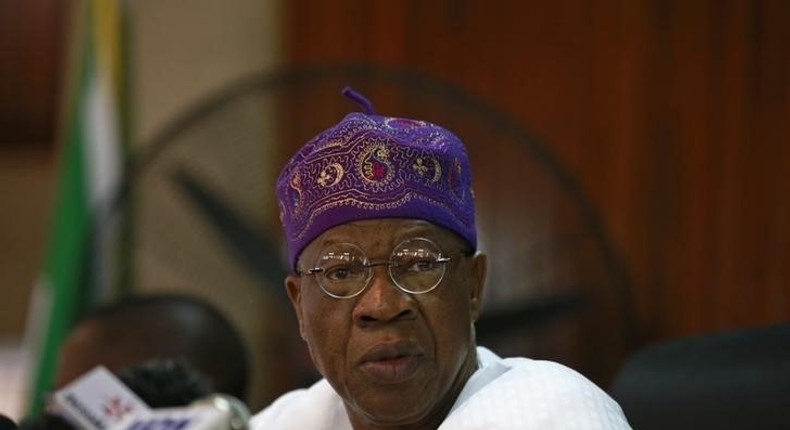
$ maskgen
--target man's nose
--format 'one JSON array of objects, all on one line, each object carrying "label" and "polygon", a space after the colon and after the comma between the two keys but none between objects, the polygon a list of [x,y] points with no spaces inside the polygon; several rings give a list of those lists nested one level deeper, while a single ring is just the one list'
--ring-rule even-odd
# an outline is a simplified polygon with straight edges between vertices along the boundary
[{"label": "man's nose", "polygon": [[365,326],[413,318],[416,314],[415,300],[412,295],[403,291],[396,286],[391,278],[386,264],[372,266],[373,274],[370,283],[357,300],[353,313],[353,318],[356,324]]}]

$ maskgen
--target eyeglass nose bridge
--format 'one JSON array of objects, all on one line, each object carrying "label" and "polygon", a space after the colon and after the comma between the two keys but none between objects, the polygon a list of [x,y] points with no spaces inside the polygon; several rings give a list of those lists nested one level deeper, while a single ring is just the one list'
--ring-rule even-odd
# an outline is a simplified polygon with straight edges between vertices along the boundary
[{"label": "eyeglass nose bridge", "polygon": [[[396,278],[393,268],[397,267],[397,263],[391,259],[388,261],[383,260],[374,262],[366,262],[363,266],[369,269],[369,272],[364,286],[354,296],[358,295],[365,291],[369,286],[375,274],[373,268],[381,266],[386,266],[386,273],[391,284],[395,286],[400,292],[409,295],[420,295],[425,294],[433,290],[440,284],[444,277],[444,272],[447,268],[443,266],[441,274],[436,281],[431,287],[424,290],[418,291],[410,289],[408,285],[402,285]],[[447,263],[453,260],[449,257],[442,256],[437,259],[436,263],[443,264]]]},{"label": "eyeglass nose bridge", "polygon": [[385,272],[389,282],[397,288],[402,293],[415,294],[402,286],[396,280],[392,270],[394,263],[390,260],[382,260],[380,261],[370,261],[362,265],[369,270],[365,285],[358,294],[360,294],[369,287],[375,275],[375,268],[383,266],[386,268]]}]

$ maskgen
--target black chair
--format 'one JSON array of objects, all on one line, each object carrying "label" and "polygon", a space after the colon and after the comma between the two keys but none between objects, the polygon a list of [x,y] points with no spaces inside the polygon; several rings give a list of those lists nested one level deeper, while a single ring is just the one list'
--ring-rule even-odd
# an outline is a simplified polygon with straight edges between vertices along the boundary
[{"label": "black chair", "polygon": [[629,358],[615,380],[610,394],[620,403],[634,430],[658,430],[713,429],[718,430],[751,429],[790,429],[790,323],[691,337],[667,341],[647,347]]}]

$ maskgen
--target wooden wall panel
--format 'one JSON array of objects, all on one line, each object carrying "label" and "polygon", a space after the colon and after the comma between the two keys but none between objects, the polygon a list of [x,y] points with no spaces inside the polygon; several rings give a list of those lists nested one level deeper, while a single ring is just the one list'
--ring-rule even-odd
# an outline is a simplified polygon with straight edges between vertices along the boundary
[{"label": "wooden wall panel", "polygon": [[21,338],[25,328],[29,298],[43,255],[53,179],[54,149],[58,96],[61,84],[58,73],[61,63],[61,39],[65,9],[63,3],[43,0],[25,1],[0,1],[0,210],[0,244],[0,277],[4,298],[0,303],[0,337]]},{"label": "wooden wall panel", "polygon": [[56,110],[60,85],[58,78],[61,57],[64,9],[62,3],[42,0],[0,2],[0,144],[24,145],[28,147],[33,144],[48,148],[52,146],[57,115]]},{"label": "wooden wall panel", "polygon": [[[787,320],[790,315],[790,208],[790,186],[785,174],[790,158],[790,111],[788,107],[790,43],[790,3],[782,1],[640,0],[537,2],[405,1],[381,2],[304,0],[288,3],[287,54],[291,64],[361,61],[388,66],[398,66],[452,83],[502,109],[536,135],[575,176],[594,205],[627,268],[638,344],[648,341],[687,334]],[[472,166],[484,175],[496,164]]]}]

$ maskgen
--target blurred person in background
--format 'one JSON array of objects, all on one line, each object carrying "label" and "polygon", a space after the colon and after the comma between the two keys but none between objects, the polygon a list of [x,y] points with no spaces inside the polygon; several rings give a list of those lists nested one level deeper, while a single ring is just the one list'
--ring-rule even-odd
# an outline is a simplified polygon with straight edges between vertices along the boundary
[{"label": "blurred person in background", "polygon": [[[184,377],[183,383],[193,383],[197,386],[207,385],[199,389],[228,394],[246,402],[249,368],[247,350],[242,338],[229,321],[214,307],[194,297],[181,295],[153,295],[126,298],[93,311],[79,322],[67,337],[60,351],[54,384],[59,388],[100,365],[126,379],[143,383],[148,377],[156,388],[157,380],[171,378],[175,384],[180,374]],[[193,380],[195,374],[204,375],[205,382]],[[131,371],[123,371],[133,366],[139,366]]]}]

